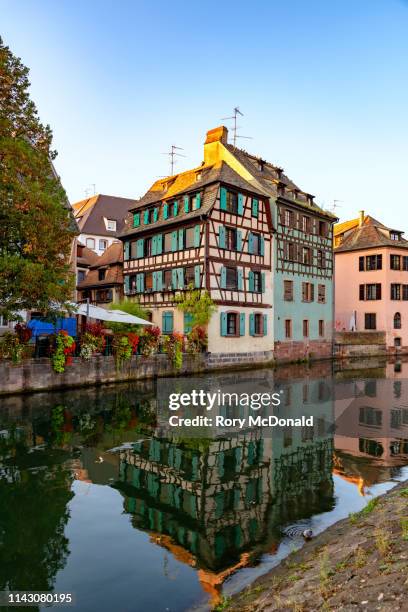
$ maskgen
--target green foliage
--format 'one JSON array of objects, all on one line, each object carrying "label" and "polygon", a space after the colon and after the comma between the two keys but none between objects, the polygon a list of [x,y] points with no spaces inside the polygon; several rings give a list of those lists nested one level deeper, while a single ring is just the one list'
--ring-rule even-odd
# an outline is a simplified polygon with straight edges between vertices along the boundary
[{"label": "green foliage", "polygon": [[55,341],[55,349],[54,353],[52,357],[52,364],[53,368],[56,373],[60,373],[64,372],[68,357],[70,358],[75,348],[75,344],[74,339],[70,336],[64,331],[60,331],[57,335]]},{"label": "green foliage", "polygon": [[0,341],[0,357],[11,359],[13,363],[17,364],[22,361],[23,352],[25,347],[23,343],[21,343],[19,337],[11,331],[5,333],[2,337]]},{"label": "green foliage", "polygon": [[129,361],[131,359],[133,352],[133,347],[129,339],[126,335],[115,336],[113,343],[113,347],[116,367],[117,369],[121,367],[125,361]]},{"label": "green foliage", "polygon": [[50,128],[41,124],[34,104],[29,97],[28,70],[0,40],[0,313],[11,319],[16,318],[19,310],[34,309],[49,313],[68,305],[74,284],[74,280],[69,264],[71,244],[76,228],[66,195],[51,163],[57,154],[51,149],[52,135]]},{"label": "green foliage", "polygon": [[[143,319],[148,320],[148,312],[142,307],[138,301],[133,301],[126,299],[124,299],[119,302],[111,304],[109,307],[112,310],[120,310],[129,314]],[[106,322],[105,327],[111,329],[115,332],[120,333],[135,332],[135,330],[140,330],[141,326],[130,324]]]},{"label": "green foliage", "polygon": [[209,291],[203,291],[190,287],[184,295],[179,295],[175,297],[175,302],[178,309],[185,313],[188,313],[192,315],[192,327],[201,326],[206,326],[209,322],[212,316],[216,310],[216,306],[210,296]]},{"label": "green foliage", "polygon": [[176,332],[174,332],[165,338],[165,350],[169,358],[173,365],[176,370],[180,370],[182,366],[183,358],[183,335]]}]

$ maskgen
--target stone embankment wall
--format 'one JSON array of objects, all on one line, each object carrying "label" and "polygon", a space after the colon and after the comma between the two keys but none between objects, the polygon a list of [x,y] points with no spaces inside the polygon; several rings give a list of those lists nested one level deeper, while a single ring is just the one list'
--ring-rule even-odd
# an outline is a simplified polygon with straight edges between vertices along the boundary
[{"label": "stone embankment wall", "polygon": [[273,361],[273,353],[260,351],[244,353],[183,355],[183,364],[181,370],[175,370],[167,355],[161,354],[150,357],[134,356],[129,362],[125,362],[122,366],[116,367],[113,357],[96,356],[87,362],[79,358],[74,358],[72,365],[66,367],[64,373],[54,373],[49,358],[29,359],[16,366],[7,360],[0,360],[0,395],[38,391],[62,389],[116,382],[159,378],[179,375],[183,376],[215,370],[247,368],[271,365]]},{"label": "stone embankment wall", "polygon": [[387,352],[385,332],[336,332],[334,340],[334,358],[362,357],[379,356],[386,356]]}]

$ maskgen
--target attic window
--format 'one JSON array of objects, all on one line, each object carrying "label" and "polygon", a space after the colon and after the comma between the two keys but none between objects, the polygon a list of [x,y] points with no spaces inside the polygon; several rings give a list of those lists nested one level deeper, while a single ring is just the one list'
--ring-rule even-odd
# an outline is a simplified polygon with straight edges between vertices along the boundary
[{"label": "attic window", "polygon": [[259,158],[258,161],[258,170],[263,173],[265,164],[266,163],[264,159]]},{"label": "attic window", "polygon": [[396,232],[390,231],[390,239],[395,241],[399,241],[400,239],[400,234]]},{"label": "attic window", "polygon": [[110,231],[116,231],[116,220],[108,219],[107,220],[107,229]]},{"label": "attic window", "polygon": [[104,268],[98,270],[98,280],[100,281],[105,280],[106,273],[106,269]]},{"label": "attic window", "polygon": [[196,175],[196,182],[200,181],[202,178],[202,173],[200,172],[199,171]]}]

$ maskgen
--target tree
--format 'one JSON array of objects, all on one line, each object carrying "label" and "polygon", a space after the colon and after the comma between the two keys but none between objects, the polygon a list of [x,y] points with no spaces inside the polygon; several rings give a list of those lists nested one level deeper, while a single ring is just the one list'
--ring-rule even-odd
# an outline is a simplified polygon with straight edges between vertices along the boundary
[{"label": "tree", "polygon": [[40,122],[36,108],[29,96],[28,70],[3,42],[0,36],[0,313],[9,318],[15,317],[19,310],[38,310],[49,313],[61,310],[71,297],[75,280],[68,264],[73,237],[77,230],[67,198],[52,163],[57,154],[52,149],[52,133],[49,126],[45,126]]},{"label": "tree", "polygon": [[192,327],[206,326],[217,308],[212,299],[208,291],[203,291],[190,287],[188,291],[182,296],[176,296],[175,301],[178,309],[185,313],[188,313],[192,315]]}]

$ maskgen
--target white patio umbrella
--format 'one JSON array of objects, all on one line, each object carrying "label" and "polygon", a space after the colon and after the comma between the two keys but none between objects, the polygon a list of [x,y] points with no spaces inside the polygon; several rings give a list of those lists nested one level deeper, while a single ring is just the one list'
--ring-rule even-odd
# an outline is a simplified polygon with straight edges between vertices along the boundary
[{"label": "white patio umbrella", "polygon": [[152,325],[152,323],[135,316],[119,310],[109,310],[90,304],[83,303],[77,305],[76,314],[86,316],[89,318],[106,321],[139,325]]}]

